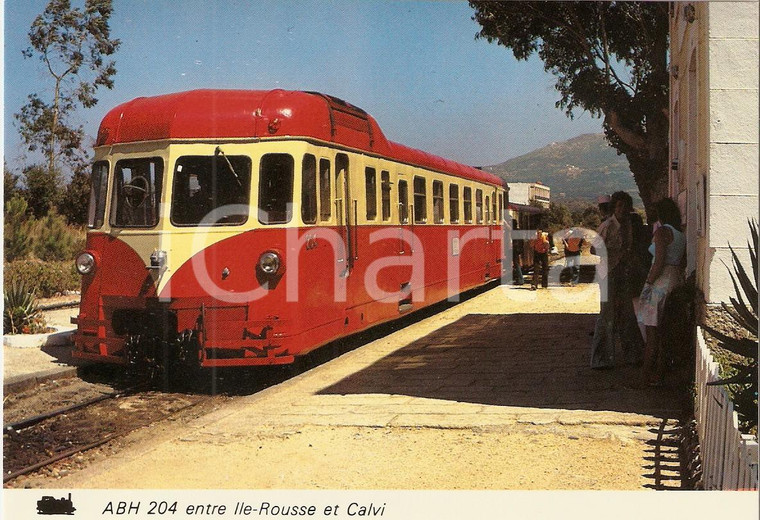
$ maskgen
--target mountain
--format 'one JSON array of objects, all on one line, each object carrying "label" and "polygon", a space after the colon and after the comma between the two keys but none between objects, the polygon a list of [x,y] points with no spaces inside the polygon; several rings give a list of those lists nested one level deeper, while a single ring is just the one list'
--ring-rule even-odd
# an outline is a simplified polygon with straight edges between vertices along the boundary
[{"label": "mountain", "polygon": [[641,200],[626,158],[617,154],[616,150],[607,144],[604,135],[600,134],[584,134],[566,141],[552,143],[544,147],[496,165],[482,167],[484,170],[497,175],[509,182],[541,182],[551,188],[551,201],[556,202],[579,200],[595,201],[599,194],[610,194],[619,190],[627,191],[633,197],[635,206],[641,206]]}]

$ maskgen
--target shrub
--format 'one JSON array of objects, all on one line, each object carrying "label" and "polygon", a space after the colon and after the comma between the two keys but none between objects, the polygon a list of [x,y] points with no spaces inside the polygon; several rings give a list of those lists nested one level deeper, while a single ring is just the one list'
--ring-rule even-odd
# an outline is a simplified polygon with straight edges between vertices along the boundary
[{"label": "shrub", "polygon": [[6,263],[4,267],[4,286],[6,291],[12,286],[15,281],[19,281],[32,291],[41,297],[50,297],[65,291],[79,290],[81,286],[81,280],[75,268],[73,261],[64,261],[44,262],[37,260],[20,260]]},{"label": "shrub", "polygon": [[65,217],[52,210],[38,221],[35,231],[36,240],[34,246],[34,253],[36,257],[44,261],[67,260],[73,260],[77,253],[84,247],[85,235],[83,231],[67,225]]},{"label": "shrub", "polygon": [[729,385],[740,421],[750,428],[757,428],[758,384],[758,351],[757,347],[758,329],[758,264],[757,260],[758,242],[758,232],[757,221],[749,221],[752,242],[748,244],[754,282],[748,275],[731,246],[730,247],[734,272],[729,271],[735,290],[736,298],[730,297],[731,306],[722,302],[722,307],[741,328],[745,330],[748,337],[738,338],[723,334],[708,326],[704,328],[719,341],[720,347],[739,356],[741,361],[732,363],[733,376],[708,384]]},{"label": "shrub", "polygon": [[4,204],[4,256],[6,260],[12,260],[18,258],[25,258],[29,256],[33,249],[34,243],[34,232],[35,222],[34,217],[28,214],[28,202],[19,196],[14,196]]},{"label": "shrub", "polygon": [[44,331],[45,327],[44,320],[38,307],[34,292],[22,280],[14,280],[9,287],[6,287],[4,293],[3,330],[3,334],[35,333]]}]

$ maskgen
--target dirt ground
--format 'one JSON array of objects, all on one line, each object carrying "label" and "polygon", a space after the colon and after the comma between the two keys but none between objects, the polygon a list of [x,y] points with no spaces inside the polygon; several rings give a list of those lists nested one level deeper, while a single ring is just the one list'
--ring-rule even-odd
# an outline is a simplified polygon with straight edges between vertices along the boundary
[{"label": "dirt ground", "polygon": [[[445,343],[450,340],[434,334],[454,334],[477,315],[493,320],[513,313],[566,314],[570,321],[583,315],[586,329],[598,307],[598,288],[591,283],[575,287],[554,287],[533,292],[526,288],[492,289],[470,297],[467,301],[418,317],[419,321],[377,333],[369,342],[297,377],[253,395],[236,397],[199,413],[139,430],[116,442],[83,455],[52,470],[14,481],[12,487],[215,489],[327,489],[638,490],[663,488],[663,471],[670,471],[666,486],[678,487],[678,462],[675,422],[636,404],[670,402],[655,390],[636,386],[636,366],[601,372],[587,370],[588,330],[578,333],[570,347],[560,325],[543,336],[555,350],[546,361],[522,370],[542,372],[550,382],[564,369],[571,379],[558,381],[560,385],[580,385],[575,404],[524,406],[513,392],[502,402],[490,395],[505,387],[481,386],[481,373],[464,383],[455,359],[450,368],[451,386],[429,395],[419,383],[412,393],[381,387],[382,391],[373,391],[364,380],[359,391],[336,390],[325,395],[324,388],[338,384],[351,385],[356,374],[374,377],[367,369],[395,356],[406,356],[375,382],[384,385],[391,370],[413,368],[422,357],[402,350],[423,341]],[[529,394],[541,395],[541,383],[515,378],[509,392],[525,383]],[[430,375],[420,370],[408,373],[422,381]],[[594,403],[589,399],[602,391],[609,395]],[[448,390],[453,397],[442,398]],[[525,357],[529,364],[536,356]]]}]

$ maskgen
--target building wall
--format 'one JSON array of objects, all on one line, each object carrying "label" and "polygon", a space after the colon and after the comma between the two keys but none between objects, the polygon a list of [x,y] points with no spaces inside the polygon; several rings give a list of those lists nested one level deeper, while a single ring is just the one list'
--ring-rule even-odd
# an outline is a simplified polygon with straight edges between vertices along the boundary
[{"label": "building wall", "polygon": [[509,183],[509,199],[510,203],[525,205],[529,205],[529,183]]},{"label": "building wall", "polygon": [[531,202],[538,203],[545,207],[549,207],[550,197],[550,187],[539,183],[513,183],[509,182],[509,201],[516,204],[529,205]]},{"label": "building wall", "polygon": [[670,192],[681,208],[687,235],[687,274],[696,270],[697,280],[708,302],[726,301],[735,292],[725,263],[731,266],[730,243],[748,266],[747,241],[749,237],[748,218],[758,218],[758,119],[758,1],[741,2],[674,2],[671,6],[671,130],[670,153],[678,168],[671,170]]}]

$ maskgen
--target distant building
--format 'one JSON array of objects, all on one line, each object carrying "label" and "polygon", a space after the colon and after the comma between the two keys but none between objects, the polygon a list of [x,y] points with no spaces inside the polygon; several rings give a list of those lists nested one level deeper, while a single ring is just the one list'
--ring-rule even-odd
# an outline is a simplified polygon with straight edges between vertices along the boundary
[{"label": "distant building", "polygon": [[550,202],[550,188],[540,182],[528,183],[515,183],[509,182],[509,213],[512,219],[517,220],[519,229],[535,229],[540,219],[540,215],[544,209],[548,209]]},{"label": "distant building", "polygon": [[671,2],[670,35],[670,114],[671,120],[670,151],[671,165],[669,191],[672,198],[678,202],[686,225],[687,243],[687,273],[696,272],[697,283],[709,303],[727,301],[735,292],[726,265],[731,266],[730,243],[746,267],[751,270],[747,244],[750,235],[747,220],[758,217],[758,28],[758,2]]},{"label": "distant building", "polygon": [[539,182],[529,183],[515,183],[509,182],[510,192],[510,202],[522,205],[538,204],[548,209],[550,202],[550,187]]}]

